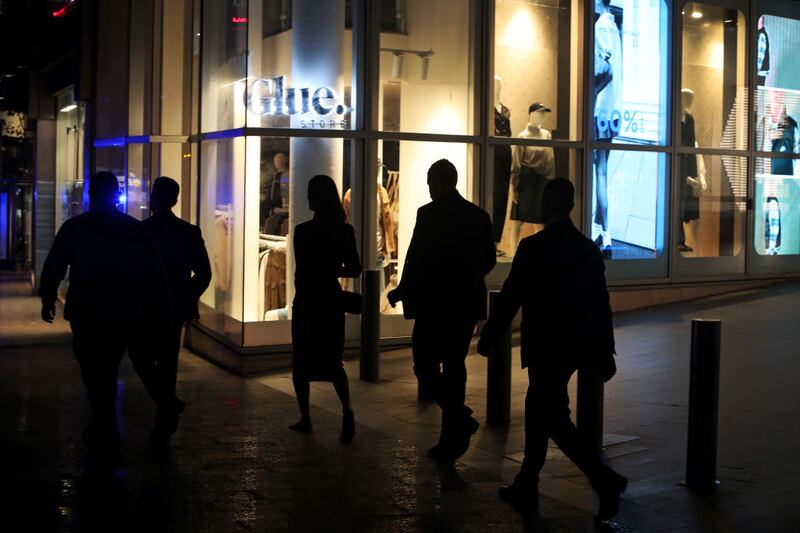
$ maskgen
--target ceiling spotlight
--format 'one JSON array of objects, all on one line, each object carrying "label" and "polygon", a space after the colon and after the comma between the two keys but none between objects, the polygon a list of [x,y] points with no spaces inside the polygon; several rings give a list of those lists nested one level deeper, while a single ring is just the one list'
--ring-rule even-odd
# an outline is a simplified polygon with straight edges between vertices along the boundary
[{"label": "ceiling spotlight", "polygon": [[430,54],[422,53],[424,54],[418,54],[421,60],[420,63],[420,77],[423,81],[428,79],[428,74],[430,62]]},{"label": "ceiling spotlight", "polygon": [[691,17],[695,19],[699,19],[703,17],[703,16],[702,12],[696,10],[692,12]]},{"label": "ceiling spotlight", "polygon": [[60,109],[60,112],[68,112],[73,110],[77,108],[77,105],[75,104],[70,104]]}]

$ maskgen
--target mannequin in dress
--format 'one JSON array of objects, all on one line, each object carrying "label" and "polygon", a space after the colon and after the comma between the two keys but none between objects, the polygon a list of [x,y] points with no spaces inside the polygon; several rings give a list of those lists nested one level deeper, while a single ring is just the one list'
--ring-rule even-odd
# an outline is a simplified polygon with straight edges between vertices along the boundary
[{"label": "mannequin in dress", "polygon": [[[494,149],[493,200],[492,220],[493,224],[493,236],[496,246],[501,240],[506,216],[511,172],[512,151],[510,145],[497,145]],[[500,102],[500,96],[502,85],[502,79],[498,76],[494,76],[494,107],[495,129],[494,136],[499,137],[511,137],[510,110]]]},{"label": "mannequin in dress", "polygon": [[[707,188],[705,167],[702,155],[698,154],[680,154],[680,176],[681,180],[680,201],[680,215],[681,225],[679,233],[678,250],[683,253],[692,253],[698,244],[697,235],[698,225],[700,217],[700,208],[699,197]],[[690,113],[694,100],[694,93],[691,89],[685,88],[681,92],[681,145],[686,146],[697,147],[694,116]]]},{"label": "mannequin in dress", "polygon": [[[511,184],[512,205],[510,219],[510,231],[512,252],[516,251],[520,237],[520,230],[523,222],[533,224],[535,233],[544,228],[544,219],[541,210],[541,197],[546,182],[554,177],[555,167],[553,149],[550,147],[514,145],[512,149]],[[519,133],[518,138],[550,140],[552,136],[550,131],[542,127],[545,117],[551,110],[541,102],[535,102],[529,106],[529,120],[525,129]]]}]

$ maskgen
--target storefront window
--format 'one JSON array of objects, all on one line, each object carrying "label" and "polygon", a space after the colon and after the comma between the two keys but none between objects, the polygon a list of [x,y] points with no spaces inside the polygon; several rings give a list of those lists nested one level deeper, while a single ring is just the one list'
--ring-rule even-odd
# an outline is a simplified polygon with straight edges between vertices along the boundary
[{"label": "storefront window", "polygon": [[518,0],[497,0],[495,4],[494,27],[494,55],[493,100],[495,111],[495,136],[527,136],[526,129],[532,105],[538,104],[552,110],[546,116],[544,124],[553,139],[578,139],[581,131],[580,105],[581,99],[581,81],[582,11],[578,0],[550,0],[543,2],[522,2]]},{"label": "storefront window", "polygon": [[85,108],[84,104],[75,101],[72,87],[71,88],[56,94],[56,190],[55,213],[55,230],[59,228],[64,221],[81,213],[88,207],[88,192],[84,186],[84,160]]},{"label": "storefront window", "polygon": [[247,0],[205,0],[202,4],[203,8],[201,88],[202,112],[201,111],[202,131],[212,132],[245,126],[245,107],[243,103],[244,90],[247,79],[247,40],[248,4]]},{"label": "storefront window", "polygon": [[[755,95],[756,109],[756,150],[766,152],[787,153],[800,153],[798,146],[798,120],[800,120],[800,55],[796,52],[800,47],[800,20],[764,14],[758,18],[757,31],[753,44],[756,49],[756,91]],[[762,175],[769,169],[761,168]]]},{"label": "storefront window", "polygon": [[[380,300],[381,312],[388,315],[402,315],[402,301],[394,309],[388,304],[387,293],[396,287],[402,277],[402,270],[416,222],[417,209],[431,201],[427,180],[427,172],[430,166],[439,159],[446,158],[454,164],[458,173],[457,189],[464,198],[472,201],[474,172],[473,165],[473,147],[467,144],[453,143],[384,140],[379,145],[380,166],[376,171],[376,177],[380,183],[378,190],[378,211],[376,215],[377,228],[376,239],[378,244],[376,262],[381,273],[383,290]],[[460,265],[451,266],[456,270]]]},{"label": "storefront window", "polygon": [[769,256],[800,254],[800,181],[800,160],[784,158],[759,158],[756,163],[757,169],[755,177],[754,206],[754,247],[757,254]]},{"label": "storefront window", "polygon": [[150,169],[150,155],[152,148],[150,144],[136,143],[127,146],[128,155],[126,191],[126,213],[133,217],[142,220],[149,216],[149,199],[151,182]]},{"label": "storefront window", "polygon": [[354,116],[352,88],[353,80],[353,56],[352,31],[346,28],[346,9],[349,3],[342,0],[319,2],[312,0],[250,0],[248,10],[248,75],[246,80],[236,81],[226,91],[234,93],[234,115],[238,106],[245,108],[246,122],[249,127],[288,127],[304,129],[352,129]]},{"label": "storefront window", "polygon": [[747,178],[747,159],[743,157],[702,155],[698,154],[678,154],[680,175],[695,174],[699,177],[678,184],[678,250],[682,257],[691,258],[737,256],[741,251],[744,238]]},{"label": "storefront window", "polygon": [[[667,141],[667,110],[669,82],[669,9],[666,0],[595,0],[594,9],[593,86],[593,124],[592,139],[599,142],[656,145],[664,145]],[[606,170],[601,169],[597,172],[601,174]]]},{"label": "storefront window", "polygon": [[746,25],[744,15],[738,10],[697,3],[688,3],[682,10],[683,31],[681,92],[680,107],[681,113],[680,142],[682,146],[706,148],[747,149],[747,126],[746,51],[745,43]]},{"label": "storefront window", "polygon": [[666,154],[649,152],[597,149],[593,153],[593,183],[591,203],[592,238],[600,247],[605,258],[614,260],[651,259],[658,257],[663,249],[664,229],[664,204],[667,169]]},{"label": "storefront window", "polygon": [[[475,0],[415,0],[406,2],[402,29],[398,32],[381,32],[380,45],[380,61],[379,128],[384,131],[467,135],[473,132],[474,113],[473,102],[473,50],[472,36],[474,32],[473,7]],[[386,12],[387,6],[381,2],[381,8]]]},{"label": "storefront window", "polygon": [[[582,167],[581,152],[577,150],[534,145],[497,145],[492,148],[493,174],[489,181],[493,185],[491,210],[494,238],[498,253],[498,262],[511,261],[521,239],[534,234],[543,229],[545,223],[541,210],[541,200],[544,187],[548,181],[556,177],[568,179],[575,185],[578,192]],[[580,205],[573,212],[574,222],[580,224]],[[504,161],[509,158],[509,164],[496,165],[497,161]],[[576,205],[581,200],[576,197]]]}]

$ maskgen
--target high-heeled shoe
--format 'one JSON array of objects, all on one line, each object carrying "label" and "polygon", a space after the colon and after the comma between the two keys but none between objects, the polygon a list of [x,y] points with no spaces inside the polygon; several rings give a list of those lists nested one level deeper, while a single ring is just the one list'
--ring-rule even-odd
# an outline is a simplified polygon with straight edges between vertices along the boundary
[{"label": "high-heeled shoe", "polygon": [[355,433],[355,427],[354,414],[352,410],[351,410],[343,414],[342,430],[340,437],[340,441],[347,444],[351,443],[354,437]]}]

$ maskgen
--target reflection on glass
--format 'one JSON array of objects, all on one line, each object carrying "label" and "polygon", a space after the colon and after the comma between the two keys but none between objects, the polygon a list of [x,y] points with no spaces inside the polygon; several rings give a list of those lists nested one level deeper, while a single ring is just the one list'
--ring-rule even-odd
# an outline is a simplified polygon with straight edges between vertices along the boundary
[{"label": "reflection on glass", "polygon": [[67,219],[82,213],[88,205],[88,192],[84,187],[83,169],[84,139],[84,126],[85,104],[73,101],[73,89],[70,88],[56,95],[56,183],[55,226],[56,231]]},{"label": "reflection on glass", "polygon": [[[798,146],[798,121],[800,117],[800,56],[796,53],[800,45],[800,20],[786,18],[763,14],[758,21],[758,30],[755,42],[756,50],[756,104],[757,108],[756,149],[760,151],[782,153],[800,153]],[[769,169],[763,166],[758,171],[768,173]]]},{"label": "reflection on glass", "polygon": [[[593,225],[591,237],[601,248],[606,259],[651,259],[657,257],[662,250],[664,231],[662,217],[665,178],[666,174],[666,155],[657,153],[635,152],[615,150],[594,150],[594,182],[599,185],[593,189],[592,206]],[[608,169],[608,176],[598,177],[598,161],[604,158],[603,167]]]},{"label": "reflection on glass", "polygon": [[126,213],[133,217],[142,220],[149,216],[149,204],[150,182],[149,171],[146,154],[151,149],[150,145],[138,144],[130,144],[128,147],[128,163],[127,168],[128,172],[126,188]]},{"label": "reflection on glass", "polygon": [[[397,286],[402,276],[402,269],[416,222],[417,209],[431,201],[429,191],[425,177],[431,164],[442,158],[450,160],[456,167],[458,174],[457,190],[465,198],[470,200],[472,173],[469,146],[464,144],[408,141],[383,141],[379,146],[379,155],[382,167],[378,168],[377,177],[381,185],[378,189],[378,212],[376,212],[378,248],[378,263],[382,278],[383,291],[380,300],[381,313],[402,315],[402,301],[394,309],[388,304],[387,294]],[[460,266],[453,265],[454,270]]]},{"label": "reflection on glass", "polygon": [[[492,211],[493,230],[499,262],[510,260],[522,239],[538,232],[545,226],[541,210],[541,201],[544,187],[548,181],[556,177],[561,177],[569,180],[576,184],[580,173],[581,163],[578,151],[544,146],[514,145],[510,147],[511,168],[511,179],[505,183],[504,189],[494,189],[492,193],[493,202]],[[538,135],[538,116],[547,112],[540,111],[531,112],[532,122],[528,127],[530,135]],[[498,149],[505,150],[508,146],[494,146],[496,159]],[[495,171],[506,172],[505,168],[498,169],[495,165]],[[498,181],[496,175],[491,184],[496,185]],[[574,211],[577,218],[579,211]]]},{"label": "reflection on glass", "polygon": [[682,80],[683,94],[691,93],[694,103],[692,120],[696,123],[696,133],[691,140],[681,136],[681,145],[690,146],[737,149],[746,149],[747,131],[747,101],[744,39],[746,30],[744,15],[738,10],[703,4],[691,3],[685,6],[682,13],[683,35],[682,58]]},{"label": "reflection on glass", "polygon": [[[579,40],[575,38],[580,31],[579,18],[574,16],[577,11],[577,0],[548,0],[541,2],[521,2],[517,0],[498,0],[495,4],[494,24],[495,44],[493,93],[496,118],[503,114],[510,123],[511,130],[515,133],[523,130],[528,120],[528,107],[535,102],[540,102],[554,111],[545,118],[544,126],[551,131],[556,139],[577,139],[579,121],[570,122],[570,106],[572,101],[577,101],[577,85],[572,77],[579,72],[577,64],[570,66],[571,56],[578,57]],[[508,137],[512,134],[496,128],[495,135]]]},{"label": "reflection on glass", "polygon": [[754,228],[754,249],[760,255],[793,255],[800,254],[800,205],[800,160],[771,158],[773,159],[759,159],[758,167],[770,169],[766,172],[756,172],[755,183]]},{"label": "reflection on glass", "polygon": [[679,174],[682,178],[679,188],[678,218],[680,225],[678,231],[678,249],[684,258],[733,256],[738,255],[742,247],[746,207],[747,163],[746,158],[729,156],[714,156],[695,154],[679,154]]},{"label": "reflection on glass", "polygon": [[[380,39],[380,99],[382,116],[379,126],[382,131],[394,131],[451,134],[471,134],[473,121],[472,88],[472,41],[474,27],[470,0],[429,0],[424,2],[396,2],[396,9],[401,16],[403,33],[382,32]],[[381,8],[384,12],[388,7],[386,2],[381,2]]]}]

